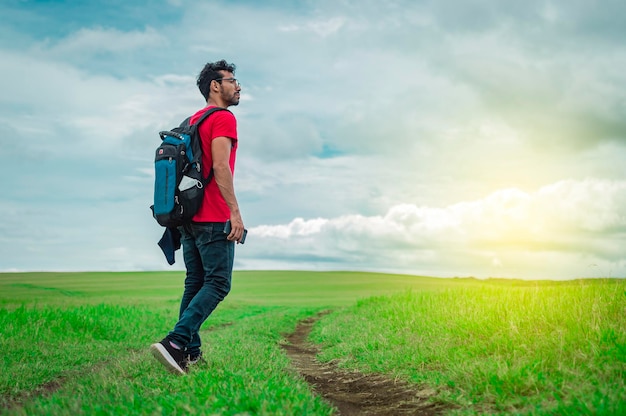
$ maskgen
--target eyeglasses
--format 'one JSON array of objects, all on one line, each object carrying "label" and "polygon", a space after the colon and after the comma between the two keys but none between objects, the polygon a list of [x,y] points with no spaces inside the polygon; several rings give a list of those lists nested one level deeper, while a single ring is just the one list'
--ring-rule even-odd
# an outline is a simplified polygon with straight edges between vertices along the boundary
[{"label": "eyeglasses", "polygon": [[232,83],[237,87],[241,87],[241,85],[237,79],[235,78],[219,78],[214,80],[221,83],[221,81],[228,81]]}]

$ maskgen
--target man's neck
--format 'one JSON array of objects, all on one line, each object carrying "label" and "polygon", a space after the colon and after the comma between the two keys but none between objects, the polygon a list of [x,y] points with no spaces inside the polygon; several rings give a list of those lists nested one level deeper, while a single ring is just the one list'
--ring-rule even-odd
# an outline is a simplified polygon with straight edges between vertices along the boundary
[{"label": "man's neck", "polygon": [[227,108],[227,105],[221,100],[217,100],[209,98],[211,99],[207,100],[207,106],[214,106],[223,108]]}]

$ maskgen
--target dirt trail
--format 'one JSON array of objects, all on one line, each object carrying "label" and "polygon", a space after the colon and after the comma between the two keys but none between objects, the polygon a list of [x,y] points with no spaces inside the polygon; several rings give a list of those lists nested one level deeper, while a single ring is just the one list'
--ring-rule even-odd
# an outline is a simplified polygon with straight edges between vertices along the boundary
[{"label": "dirt trail", "polygon": [[320,363],[315,359],[319,349],[306,341],[313,325],[321,316],[317,316],[301,321],[294,332],[286,337],[288,344],[283,345],[295,368],[313,388],[315,392],[323,397],[338,409],[341,416],[373,415],[387,416],[408,415],[437,415],[442,413],[446,408],[426,402],[428,398],[436,393],[430,389],[419,389],[402,381],[393,380],[380,375],[366,375],[356,372],[350,372],[339,369],[332,363]]},{"label": "dirt trail", "polygon": [[[36,387],[32,390],[24,391],[13,397],[4,395],[0,397],[0,410],[14,410],[22,407],[27,402],[35,399],[38,397],[47,397],[64,387],[67,381],[80,376],[86,371],[95,372],[99,372],[110,364],[112,360],[108,359],[87,368],[80,368],[73,370],[69,370],[61,374],[55,378]],[[137,353],[137,350],[128,350],[132,353]]]}]

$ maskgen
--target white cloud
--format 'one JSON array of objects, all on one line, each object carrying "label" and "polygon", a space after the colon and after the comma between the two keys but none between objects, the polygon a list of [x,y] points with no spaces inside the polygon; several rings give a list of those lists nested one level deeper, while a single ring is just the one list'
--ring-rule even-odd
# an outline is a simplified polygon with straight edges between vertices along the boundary
[{"label": "white cloud", "polygon": [[[64,63],[49,59],[41,59],[13,52],[0,51],[0,70],[5,75],[0,81],[1,88],[6,92],[0,102],[4,110],[0,120],[19,135],[29,140],[22,140],[21,146],[37,152],[45,152],[47,156],[101,154],[102,150],[116,147],[125,143],[136,149],[157,142],[159,130],[175,126],[192,112],[204,105],[202,98],[195,88],[194,77],[167,74],[141,80],[130,78],[123,79],[102,75],[94,75]],[[59,147],[53,138],[61,135],[70,136],[73,146]],[[11,115],[12,107],[19,107],[20,111]]]},{"label": "white cloud", "polygon": [[93,55],[101,53],[115,53],[136,51],[146,48],[162,47],[168,43],[168,39],[153,28],[147,27],[143,31],[135,30],[129,32],[111,28],[94,27],[96,28],[82,28],[64,38],[57,40],[47,40],[38,47],[44,53],[60,56]]},{"label": "white cloud", "polygon": [[[617,267],[625,261],[613,244],[621,239],[626,221],[626,181],[589,180],[582,181],[564,181],[552,184],[530,193],[515,189],[500,190],[479,200],[457,203],[443,208],[427,207],[404,204],[391,207],[384,216],[350,215],[327,219],[321,218],[306,220],[298,218],[284,225],[254,227],[250,232],[250,246],[243,255],[248,263],[278,254],[295,267],[307,258],[331,268],[342,258],[344,267],[375,266],[382,269],[409,270],[418,273],[435,270],[445,274],[455,270],[464,275],[463,266],[475,262],[484,263],[471,272],[480,277],[486,277],[495,273],[510,277],[534,277],[526,273],[538,269],[532,264],[541,265],[552,278],[573,278],[584,274],[584,268],[593,261]],[[548,258],[578,258],[567,264],[545,264]]]},{"label": "white cloud", "polygon": [[316,20],[305,22],[298,24],[293,23],[279,26],[278,30],[282,32],[298,32],[300,31],[311,32],[323,38],[336,34],[346,23],[346,19],[341,17],[334,17],[324,20]]}]

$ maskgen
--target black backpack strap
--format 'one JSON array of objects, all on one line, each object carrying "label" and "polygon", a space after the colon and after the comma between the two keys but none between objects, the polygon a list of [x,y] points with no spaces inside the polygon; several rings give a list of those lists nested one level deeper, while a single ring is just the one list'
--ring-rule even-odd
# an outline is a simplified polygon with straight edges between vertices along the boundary
[{"label": "black backpack strap", "polygon": [[214,175],[214,173],[213,168],[211,168],[208,175],[206,179],[202,178],[203,187],[207,187],[206,186],[212,179]]},{"label": "black backpack strap", "polygon": [[[212,114],[217,111],[230,111],[225,108],[218,107],[214,107],[209,109],[194,123],[194,126],[196,126],[196,129],[199,128],[200,124],[204,121]],[[189,122],[191,118],[189,118],[185,121]]]},{"label": "black backpack strap", "polygon": [[[230,111],[225,108],[219,107],[212,107],[205,112],[192,126],[193,130],[193,134],[197,137],[198,141],[198,145],[200,148],[200,139],[198,130],[201,124],[212,114],[218,111]],[[214,175],[212,166],[206,179],[202,178],[202,183],[204,188],[211,181]],[[191,116],[182,122],[186,125],[191,125],[190,122]],[[197,160],[197,163],[201,164],[201,160]]]},{"label": "black backpack strap", "polygon": [[182,123],[178,126],[182,128],[185,127],[190,126],[190,121],[191,117],[186,118],[183,122],[180,122]]}]

